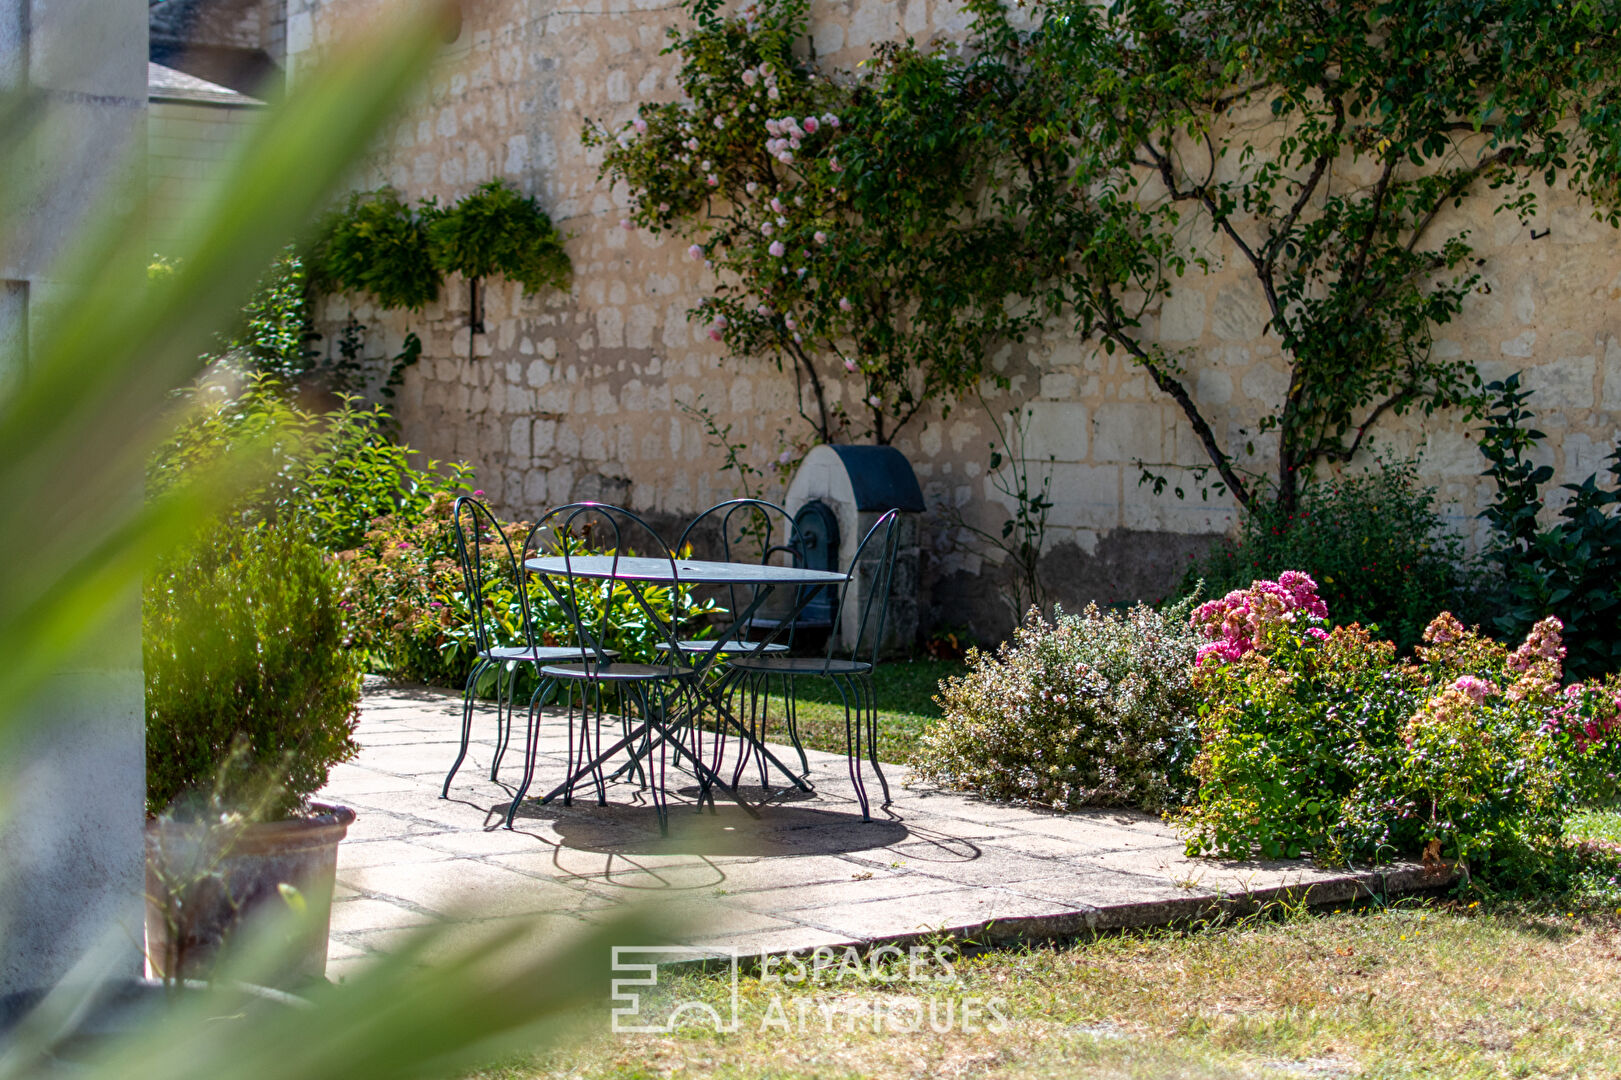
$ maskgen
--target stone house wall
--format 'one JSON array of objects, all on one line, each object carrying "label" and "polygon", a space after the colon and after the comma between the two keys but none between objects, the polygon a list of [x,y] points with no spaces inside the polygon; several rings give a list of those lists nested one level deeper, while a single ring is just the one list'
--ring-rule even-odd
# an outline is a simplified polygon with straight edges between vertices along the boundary
[{"label": "stone house wall", "polygon": [[147,173],[151,199],[148,222],[153,252],[168,253],[179,248],[186,238],[184,232],[185,210],[190,191],[201,183],[220,175],[245,126],[254,123],[263,110],[258,104],[226,105],[155,99],[149,104]]},{"label": "stone house wall", "polygon": [[[686,242],[620,228],[625,195],[596,180],[598,160],[578,140],[586,118],[622,123],[640,102],[673,96],[674,57],[658,55],[679,7],[664,0],[493,0],[468,12],[443,69],[379,147],[358,187],[390,183],[412,197],[456,198],[489,177],[504,176],[538,198],[570,237],[576,277],[569,294],[525,298],[506,282],[491,283],[481,337],[467,330],[467,286],[458,280],[420,317],[380,313],[355,298],[334,298],[326,314],[336,322],[351,313],[372,326],[369,352],[389,355],[409,328],[423,337],[425,357],[407,378],[398,408],[407,440],[432,456],[471,461],[491,498],[509,514],[526,515],[568,498],[604,497],[673,519],[740,491],[698,424],[677,406],[702,400],[763,467],[778,456],[781,432],[796,433],[792,380],[764,361],[730,360],[684,314],[705,284],[702,270],[682,255]],[[1030,457],[1053,456],[1054,509],[1045,566],[1065,604],[1163,595],[1195,554],[1234,522],[1230,503],[1154,494],[1139,485],[1137,461],[1197,464],[1204,459],[1181,413],[1130,363],[1058,329],[1032,344],[998,351],[991,362],[1012,384],[994,408],[1030,407]],[[1524,367],[1559,480],[1580,479],[1602,465],[1621,419],[1621,240],[1566,194],[1553,192],[1531,231],[1479,204],[1469,223],[1487,278],[1460,322],[1441,329],[1439,349],[1471,356],[1489,377]],[[1217,245],[1217,272],[1188,282],[1146,324],[1158,340],[1219,363],[1199,369],[1193,392],[1219,434],[1253,426],[1287,379],[1274,340],[1263,334],[1260,296]],[[973,403],[914,420],[896,443],[913,461],[931,506],[959,506],[988,525],[1001,523],[985,473],[991,428]],[[822,64],[849,70],[881,39],[960,36],[967,22],[961,9],[943,0],[819,0],[813,6],[813,45]],[[998,573],[938,520],[926,531],[925,622],[964,624],[989,637],[1006,626]],[[1472,533],[1485,495],[1479,455],[1456,417],[1384,424],[1380,453],[1419,453],[1459,529]],[[292,70],[345,21],[381,17],[377,0],[288,0],[288,55]],[[1266,467],[1266,440],[1257,440],[1255,467]]]}]

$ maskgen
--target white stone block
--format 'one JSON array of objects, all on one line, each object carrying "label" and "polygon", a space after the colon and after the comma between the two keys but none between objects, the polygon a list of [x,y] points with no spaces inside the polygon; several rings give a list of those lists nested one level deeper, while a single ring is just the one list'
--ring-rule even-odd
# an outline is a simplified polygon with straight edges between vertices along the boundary
[{"label": "white stone block", "polygon": [[1097,408],[1094,415],[1094,430],[1091,459],[1098,463],[1128,463],[1138,460],[1154,462],[1164,460],[1164,407],[1154,403],[1106,403]]},{"label": "white stone block", "polygon": [[1203,335],[1206,320],[1207,296],[1204,291],[1184,284],[1164,300],[1160,316],[1159,340],[1165,342],[1182,342],[1195,341]]},{"label": "white stone block", "polygon": [[1050,456],[1059,461],[1081,462],[1087,459],[1088,429],[1088,410],[1083,406],[1075,402],[1035,401],[1024,407],[1029,417],[1024,453],[1027,459],[1033,461],[1044,461]]}]

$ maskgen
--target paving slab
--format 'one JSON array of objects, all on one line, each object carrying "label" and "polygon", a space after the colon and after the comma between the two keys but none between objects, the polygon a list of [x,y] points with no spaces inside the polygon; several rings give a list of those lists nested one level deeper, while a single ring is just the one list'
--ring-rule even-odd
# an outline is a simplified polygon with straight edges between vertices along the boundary
[{"label": "paving slab", "polygon": [[[1323,869],[1298,860],[1220,861],[1188,858],[1173,828],[1151,815],[1113,809],[1059,814],[979,800],[916,782],[901,765],[883,766],[895,802],[877,812],[878,782],[867,772],[875,819],[863,823],[843,756],[808,750],[814,792],[761,786],[754,770],[739,791],[754,814],[722,795],[700,809],[691,777],[671,773],[670,832],[662,836],[651,801],[633,780],[610,783],[602,806],[593,788],[567,805],[537,801],[566,771],[567,724],[547,716],[538,741],[535,782],[510,831],[502,827],[523,767],[521,746],[508,750],[496,781],[489,778],[496,751],[494,708],[481,706],[466,759],[445,799],[439,793],[460,739],[461,697],[441,690],[367,682],[355,761],[335,769],[320,797],[354,807],[359,817],[340,850],[332,929],[333,972],[338,976],[403,943],[419,924],[450,920],[467,941],[535,917],[517,951],[539,946],[544,938],[609,919],[626,905],[640,905],[675,926],[670,940],[743,955],[914,940],[944,932],[985,941],[1033,940],[1202,919],[1286,896],[1321,904],[1437,887],[1448,878],[1411,863],[1365,871]],[[772,748],[786,762],[792,750]]]}]

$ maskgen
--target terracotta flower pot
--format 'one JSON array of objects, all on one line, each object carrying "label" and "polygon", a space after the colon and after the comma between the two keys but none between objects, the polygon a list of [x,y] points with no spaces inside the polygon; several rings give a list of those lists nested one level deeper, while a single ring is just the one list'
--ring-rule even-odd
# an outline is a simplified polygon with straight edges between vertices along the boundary
[{"label": "terracotta flower pot", "polygon": [[337,848],[356,816],[348,807],[311,801],[312,814],[307,818],[247,825],[233,829],[155,819],[146,824],[147,896],[146,931],[149,962],[157,975],[175,974],[186,978],[206,976],[218,949],[256,914],[286,911],[290,899],[281,886],[291,886],[302,898],[306,914],[282,954],[285,962],[264,981],[284,987],[324,977]]}]

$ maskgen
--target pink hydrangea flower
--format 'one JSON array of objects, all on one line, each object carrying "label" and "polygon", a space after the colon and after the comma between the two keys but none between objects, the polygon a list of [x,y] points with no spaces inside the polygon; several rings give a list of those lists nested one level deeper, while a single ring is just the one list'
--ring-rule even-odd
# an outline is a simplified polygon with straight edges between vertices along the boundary
[{"label": "pink hydrangea flower", "polygon": [[773,241],[768,249],[769,254],[775,257],[780,257],[784,255],[786,249],[780,241]]}]

